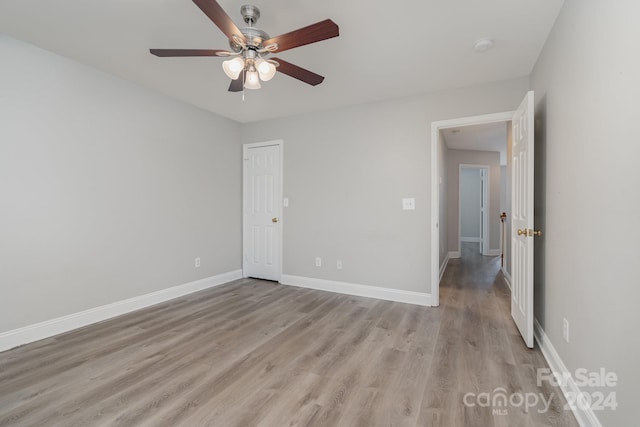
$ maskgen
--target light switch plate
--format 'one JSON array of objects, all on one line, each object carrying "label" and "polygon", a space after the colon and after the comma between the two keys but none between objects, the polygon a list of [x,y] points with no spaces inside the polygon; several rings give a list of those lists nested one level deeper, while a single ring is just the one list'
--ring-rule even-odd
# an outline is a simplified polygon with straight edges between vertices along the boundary
[{"label": "light switch plate", "polygon": [[283,205],[284,207],[288,207],[289,205],[289,200],[288,198],[284,198],[283,201]]},{"label": "light switch plate", "polygon": [[415,210],[415,199],[413,198],[403,198],[402,201],[402,206],[403,210]]}]

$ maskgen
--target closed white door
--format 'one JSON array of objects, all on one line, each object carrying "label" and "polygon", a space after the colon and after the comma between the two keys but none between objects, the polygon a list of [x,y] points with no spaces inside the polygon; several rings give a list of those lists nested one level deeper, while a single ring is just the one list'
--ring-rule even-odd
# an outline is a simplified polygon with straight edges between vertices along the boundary
[{"label": "closed white door", "polygon": [[534,225],[533,220],[534,180],[534,92],[529,91],[514,116],[512,122],[513,135],[512,164],[512,289],[511,314],[527,346],[533,348],[534,343],[533,326],[534,321],[533,314],[533,249]]},{"label": "closed white door", "polygon": [[243,276],[277,281],[281,279],[282,215],[282,199],[281,166],[282,142],[259,144],[248,144],[244,145],[243,190]]}]

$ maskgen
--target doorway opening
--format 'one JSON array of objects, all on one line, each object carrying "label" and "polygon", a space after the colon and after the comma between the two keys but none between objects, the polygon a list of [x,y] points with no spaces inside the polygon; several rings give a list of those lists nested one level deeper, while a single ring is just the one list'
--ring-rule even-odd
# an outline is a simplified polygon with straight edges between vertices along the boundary
[{"label": "doorway opening", "polygon": [[[461,126],[503,122],[511,122],[510,135],[506,156],[509,160],[507,184],[510,188],[510,213],[505,216],[511,219],[511,239],[508,248],[511,253],[511,315],[527,346],[532,348],[534,343],[533,322],[533,273],[534,269],[533,244],[533,237],[541,235],[542,231],[534,229],[534,192],[534,92],[529,90],[515,112],[501,113],[435,122],[432,123],[431,165],[432,169],[431,204],[432,212],[431,263],[431,291],[432,305],[437,306],[439,302],[439,280],[448,260],[448,246],[441,244],[442,238],[448,238],[447,231],[441,224],[447,220],[447,210],[441,208],[442,192],[441,188],[446,182],[441,171],[446,168],[446,149],[442,135],[445,130]],[[495,218],[501,220],[504,216],[498,211]],[[499,236],[500,224],[495,231]]]},{"label": "doorway opening", "polygon": [[[431,212],[433,220],[431,227],[432,236],[431,243],[431,297],[433,306],[439,306],[439,283],[450,255],[460,257],[460,235],[454,236],[453,241],[458,246],[453,250],[449,251],[449,239],[447,215],[447,199],[446,194],[447,185],[452,183],[447,182],[446,151],[444,132],[479,125],[502,124],[506,126],[513,118],[515,111],[506,112],[460,118],[433,122],[431,128],[431,168],[432,172],[431,181]],[[491,248],[491,236],[489,236],[488,248],[483,248],[488,255],[499,255],[499,240],[499,236],[495,239],[498,243],[495,248]],[[486,227],[487,234],[499,234],[500,225]],[[499,204],[500,189],[498,185],[496,196]],[[457,167],[455,175],[457,181],[459,176]],[[485,219],[491,219],[490,214],[485,214]],[[487,196],[491,197],[491,191],[487,191]],[[495,177],[501,176],[499,170]],[[459,233],[459,223],[456,228]],[[484,161],[479,164],[484,166]]]}]

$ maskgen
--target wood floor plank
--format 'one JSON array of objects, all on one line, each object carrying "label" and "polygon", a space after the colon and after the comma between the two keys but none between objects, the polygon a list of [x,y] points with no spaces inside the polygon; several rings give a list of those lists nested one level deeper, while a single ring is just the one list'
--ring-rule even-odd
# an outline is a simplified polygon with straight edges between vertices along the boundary
[{"label": "wood floor plank", "polygon": [[[451,260],[441,284],[441,307],[431,308],[291,287],[247,278],[0,353],[0,426],[9,426],[254,426],[269,427],[298,426],[373,426],[506,427],[577,426],[559,390],[548,384],[536,384],[536,370],[547,366],[539,350],[526,348],[510,317],[510,295],[499,272],[496,258],[483,257],[465,243],[462,260]],[[500,388],[509,393],[541,393],[553,402],[548,413],[509,407],[506,412],[495,412],[493,407],[463,404],[467,393],[493,392]]]}]

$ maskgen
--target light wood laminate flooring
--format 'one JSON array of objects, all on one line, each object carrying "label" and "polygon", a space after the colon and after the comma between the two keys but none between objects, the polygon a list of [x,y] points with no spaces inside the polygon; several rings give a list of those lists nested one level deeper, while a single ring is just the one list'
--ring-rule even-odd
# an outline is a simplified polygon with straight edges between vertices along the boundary
[{"label": "light wood laminate flooring", "polygon": [[[565,410],[560,391],[545,384],[536,386],[536,368],[547,367],[539,349],[526,349],[509,315],[509,293],[498,270],[499,259],[478,256],[472,245],[465,245],[463,260],[451,260],[441,286],[441,307],[431,308],[285,286],[252,279],[240,280],[58,336],[0,353],[0,426],[348,426],[459,426],[504,427],[577,426],[572,414]],[[515,406],[503,408],[466,405],[462,401],[477,402],[473,396],[493,392],[500,387],[507,393],[539,393],[553,400],[547,412]]]}]

